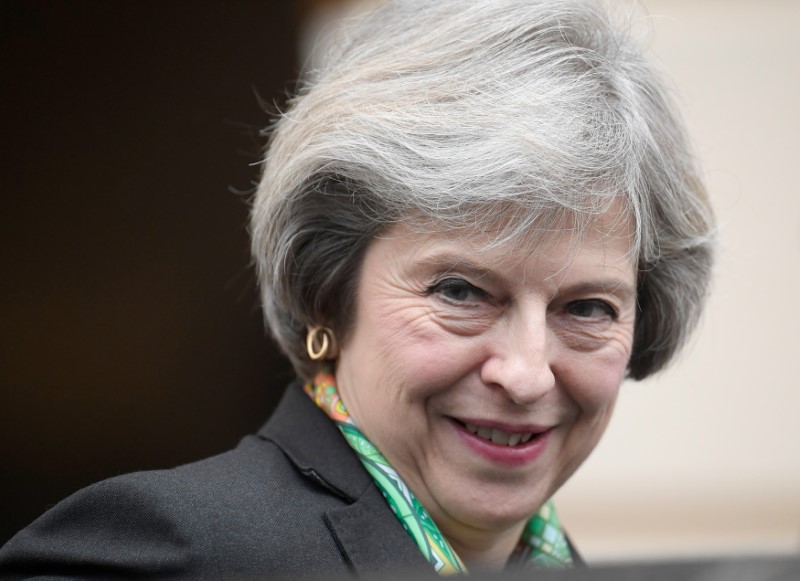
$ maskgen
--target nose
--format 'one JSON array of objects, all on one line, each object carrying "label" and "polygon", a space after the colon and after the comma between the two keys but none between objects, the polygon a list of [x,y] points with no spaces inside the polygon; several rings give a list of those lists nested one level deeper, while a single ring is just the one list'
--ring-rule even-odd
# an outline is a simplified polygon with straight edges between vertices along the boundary
[{"label": "nose", "polygon": [[546,312],[521,314],[511,317],[497,328],[498,334],[491,339],[490,354],[481,367],[481,377],[485,384],[498,387],[504,391],[509,399],[520,405],[530,405],[554,389],[556,382],[552,364],[553,344],[547,324]]}]

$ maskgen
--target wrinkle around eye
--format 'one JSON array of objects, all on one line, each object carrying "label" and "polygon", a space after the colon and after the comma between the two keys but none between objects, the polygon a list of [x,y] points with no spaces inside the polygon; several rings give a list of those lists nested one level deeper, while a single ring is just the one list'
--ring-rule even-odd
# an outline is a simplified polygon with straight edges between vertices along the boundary
[{"label": "wrinkle around eye", "polygon": [[497,320],[498,316],[496,307],[478,305],[465,307],[452,305],[439,300],[438,304],[430,305],[428,313],[431,321],[447,332],[462,336],[478,335],[493,327]]},{"label": "wrinkle around eye", "polygon": [[593,351],[611,346],[617,346],[621,349],[625,349],[629,351],[632,343],[633,325],[631,321],[625,320],[616,320],[609,318],[597,320],[581,319],[564,313],[560,313],[552,318],[550,322],[561,342],[569,348],[578,351]]}]

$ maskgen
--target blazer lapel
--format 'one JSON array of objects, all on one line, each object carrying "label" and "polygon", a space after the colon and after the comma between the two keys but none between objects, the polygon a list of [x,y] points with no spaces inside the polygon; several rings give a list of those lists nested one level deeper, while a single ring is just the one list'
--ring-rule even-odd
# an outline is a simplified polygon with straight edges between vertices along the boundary
[{"label": "blazer lapel", "polygon": [[385,500],[376,486],[372,485],[352,504],[328,511],[325,516],[326,522],[346,558],[356,574],[361,575],[379,570],[416,569],[430,567],[418,549],[389,508]]},{"label": "blazer lapel", "polygon": [[325,512],[325,521],[344,557],[357,574],[379,570],[421,568],[430,567],[413,541],[394,515],[377,487],[335,425],[313,402],[303,391],[299,383],[292,383],[287,389],[274,414],[258,434],[262,437],[271,440],[280,447],[300,472],[345,501],[345,505]]}]

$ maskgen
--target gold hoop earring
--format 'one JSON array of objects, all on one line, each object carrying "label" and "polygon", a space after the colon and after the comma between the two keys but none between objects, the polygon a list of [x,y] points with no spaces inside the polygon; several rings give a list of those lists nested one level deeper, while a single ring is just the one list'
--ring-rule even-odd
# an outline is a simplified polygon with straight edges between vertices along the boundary
[{"label": "gold hoop earring", "polygon": [[317,361],[324,359],[332,359],[335,355],[336,347],[335,338],[332,330],[326,327],[318,325],[310,329],[307,334],[306,343],[307,352],[311,360]]}]

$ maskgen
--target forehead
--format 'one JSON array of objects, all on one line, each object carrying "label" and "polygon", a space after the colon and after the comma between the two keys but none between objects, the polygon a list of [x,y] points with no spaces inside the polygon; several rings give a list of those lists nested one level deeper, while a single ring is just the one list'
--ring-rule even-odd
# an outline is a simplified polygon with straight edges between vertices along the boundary
[{"label": "forehead", "polygon": [[562,259],[574,258],[579,251],[608,249],[610,245],[632,263],[636,262],[636,252],[635,227],[629,213],[622,208],[622,202],[616,201],[605,210],[595,215],[576,214],[568,210],[545,212],[536,217],[520,216],[512,211],[506,213],[492,208],[468,224],[411,216],[399,223],[389,227],[380,237],[403,238],[409,244],[420,246],[457,243],[466,253],[491,259],[500,255],[510,260],[525,261],[533,255],[541,255],[543,250],[556,253]]},{"label": "forehead", "polygon": [[508,201],[489,201],[445,210],[431,214],[412,211],[401,218],[403,225],[421,236],[432,234],[461,239],[471,244],[476,252],[485,252],[502,247],[518,256],[558,240],[563,241],[569,232],[572,247],[576,248],[586,241],[597,242],[620,237],[629,239],[631,252],[638,255],[638,231],[634,214],[624,196],[611,194],[605,195],[586,193],[581,208],[564,206],[556,201],[534,197],[523,203]]}]

